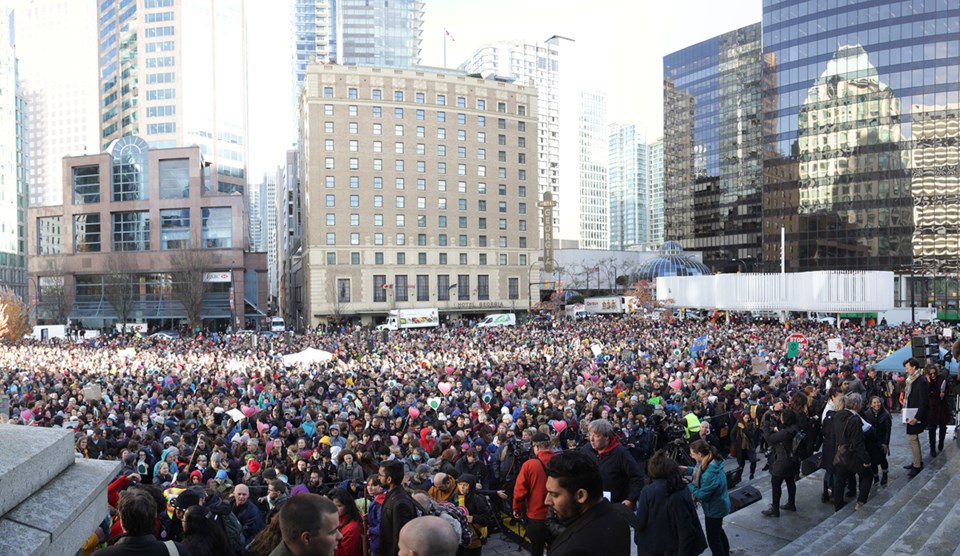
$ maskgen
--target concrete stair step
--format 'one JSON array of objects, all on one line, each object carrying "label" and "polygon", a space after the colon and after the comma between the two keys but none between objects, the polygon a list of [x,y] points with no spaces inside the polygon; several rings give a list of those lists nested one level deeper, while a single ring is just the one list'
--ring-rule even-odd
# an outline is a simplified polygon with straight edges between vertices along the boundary
[{"label": "concrete stair step", "polygon": [[[951,480],[930,504],[926,506],[904,533],[894,542],[884,554],[889,555],[918,554],[950,554],[960,543],[960,530],[957,526],[955,517],[960,516],[960,482]],[[960,460],[954,459],[946,464],[940,473],[947,473],[954,477],[960,472]]]},{"label": "concrete stair step", "polygon": [[[924,510],[953,479],[949,466],[945,467],[947,453],[931,462],[927,462],[928,468],[912,480],[910,484],[902,488],[903,493],[915,492],[913,496],[903,503],[890,504],[867,519],[859,529],[861,542],[856,543],[857,549],[843,553],[863,556],[873,556],[884,553],[897,538],[904,533]],[[857,534],[859,530],[855,529],[853,533]],[[925,479],[924,483],[916,482]]]},{"label": "concrete stair step", "polygon": [[118,461],[78,460],[0,518],[0,554],[7,556],[59,555],[70,556],[77,554],[80,547],[105,517],[107,510],[107,487],[122,466]]},{"label": "concrete stair step", "polygon": [[[900,466],[909,462],[890,460],[890,478],[887,487],[873,486],[867,504],[860,510],[855,512],[855,502],[850,502],[841,510],[830,515],[775,553],[780,556],[797,555],[810,556],[826,554],[849,554],[858,548],[863,541],[888,519],[892,508],[899,508],[916,495],[916,489],[925,476],[930,477],[950,458],[950,452],[930,463],[924,473],[911,481]],[[822,504],[822,506],[832,512],[832,504]],[[817,474],[818,479],[822,478],[822,473]],[[912,488],[904,489],[909,484]]]},{"label": "concrete stair step", "polygon": [[67,429],[32,427],[17,425],[0,425],[0,496],[0,517],[25,500],[69,467],[74,461],[73,431]]}]

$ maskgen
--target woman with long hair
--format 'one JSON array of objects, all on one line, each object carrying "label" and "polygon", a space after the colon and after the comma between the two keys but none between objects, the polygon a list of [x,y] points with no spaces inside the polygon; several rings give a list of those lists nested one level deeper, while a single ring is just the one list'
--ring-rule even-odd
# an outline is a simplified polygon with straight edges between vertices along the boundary
[{"label": "woman with long hair", "polygon": [[183,544],[189,549],[191,556],[217,556],[229,553],[228,544],[222,526],[211,519],[207,509],[198,505],[190,506],[185,512],[182,519],[183,535]]},{"label": "woman with long hair", "polygon": [[339,527],[342,537],[337,546],[334,556],[363,556],[363,549],[364,545],[362,517],[354,499],[346,489],[336,488],[330,494],[331,499],[337,508],[339,516]]},{"label": "woman with long hair", "polygon": [[[870,429],[864,434],[866,446],[870,456],[873,469],[874,483],[886,487],[888,480],[888,458],[892,424],[891,416],[884,407],[883,400],[878,396],[872,396],[869,401],[869,406],[862,411],[861,415],[865,421],[871,425]],[[880,473],[882,470],[882,478]]]},{"label": "woman with long hair", "polygon": [[711,553],[715,556],[727,556],[729,552],[729,542],[723,528],[723,518],[730,513],[730,504],[723,458],[719,454],[716,448],[700,438],[690,444],[690,455],[697,464],[686,471],[692,476],[689,487],[692,496],[701,503],[704,513],[706,536]]}]

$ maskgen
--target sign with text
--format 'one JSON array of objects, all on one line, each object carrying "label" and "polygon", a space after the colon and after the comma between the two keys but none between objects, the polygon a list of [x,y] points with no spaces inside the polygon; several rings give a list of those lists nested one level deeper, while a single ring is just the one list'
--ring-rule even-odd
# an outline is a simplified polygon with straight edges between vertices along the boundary
[{"label": "sign with text", "polygon": [[231,282],[231,271],[223,271],[221,272],[208,272],[204,273],[203,282],[210,283],[227,283]]},{"label": "sign with text", "polygon": [[542,208],[543,234],[543,271],[551,274],[554,270],[553,222],[553,209],[557,204],[552,198],[552,193],[546,190],[543,194],[543,200],[537,204]]},{"label": "sign with text", "polygon": [[839,338],[832,338],[827,340],[828,354],[828,358],[836,360],[843,360],[843,349],[842,340]]}]

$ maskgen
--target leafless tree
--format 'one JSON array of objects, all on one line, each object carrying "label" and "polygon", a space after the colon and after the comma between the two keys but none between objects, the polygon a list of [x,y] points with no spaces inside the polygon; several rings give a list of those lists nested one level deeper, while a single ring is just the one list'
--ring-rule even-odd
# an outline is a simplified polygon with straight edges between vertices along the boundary
[{"label": "leafless tree", "polygon": [[0,290],[0,338],[9,343],[16,343],[32,332],[29,316],[29,309],[22,299],[14,293],[12,289],[3,286]]},{"label": "leafless tree", "polygon": [[116,313],[123,332],[126,332],[126,326],[133,308],[136,295],[135,287],[136,274],[132,272],[125,260],[122,253],[117,253],[110,256],[107,263],[107,272],[104,276],[103,286],[104,296]]},{"label": "leafless tree", "polygon": [[39,274],[37,278],[37,321],[46,324],[66,324],[69,311],[69,298],[67,294],[64,273],[64,258],[61,254],[56,256],[44,257],[45,267]]},{"label": "leafless tree", "polygon": [[193,330],[201,325],[201,313],[203,301],[210,289],[210,284],[204,281],[204,274],[210,270],[209,254],[202,250],[192,249],[177,252],[171,259],[171,265],[173,270],[172,285],[174,297],[181,303],[187,314],[188,323]]}]

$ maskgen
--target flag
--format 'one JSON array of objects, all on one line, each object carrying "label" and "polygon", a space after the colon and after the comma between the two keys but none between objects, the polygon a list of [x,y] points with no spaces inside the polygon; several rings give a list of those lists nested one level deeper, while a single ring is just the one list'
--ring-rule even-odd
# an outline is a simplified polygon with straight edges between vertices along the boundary
[{"label": "flag", "polygon": [[393,289],[394,285],[392,284],[387,284],[385,283],[380,286],[382,290],[383,289]]},{"label": "flag", "polygon": [[799,353],[799,342],[792,341],[787,344],[787,358],[794,358],[798,357]]},{"label": "flag", "polygon": [[690,348],[690,353],[692,354],[706,350],[708,343],[708,335],[702,335],[694,340]]},{"label": "flag", "polygon": [[450,34],[448,30],[444,29],[445,33],[445,36],[450,37],[451,42],[455,42],[455,38]]},{"label": "flag", "polygon": [[453,284],[448,287],[448,291],[453,289],[457,287],[459,285],[455,283],[456,284]]}]

